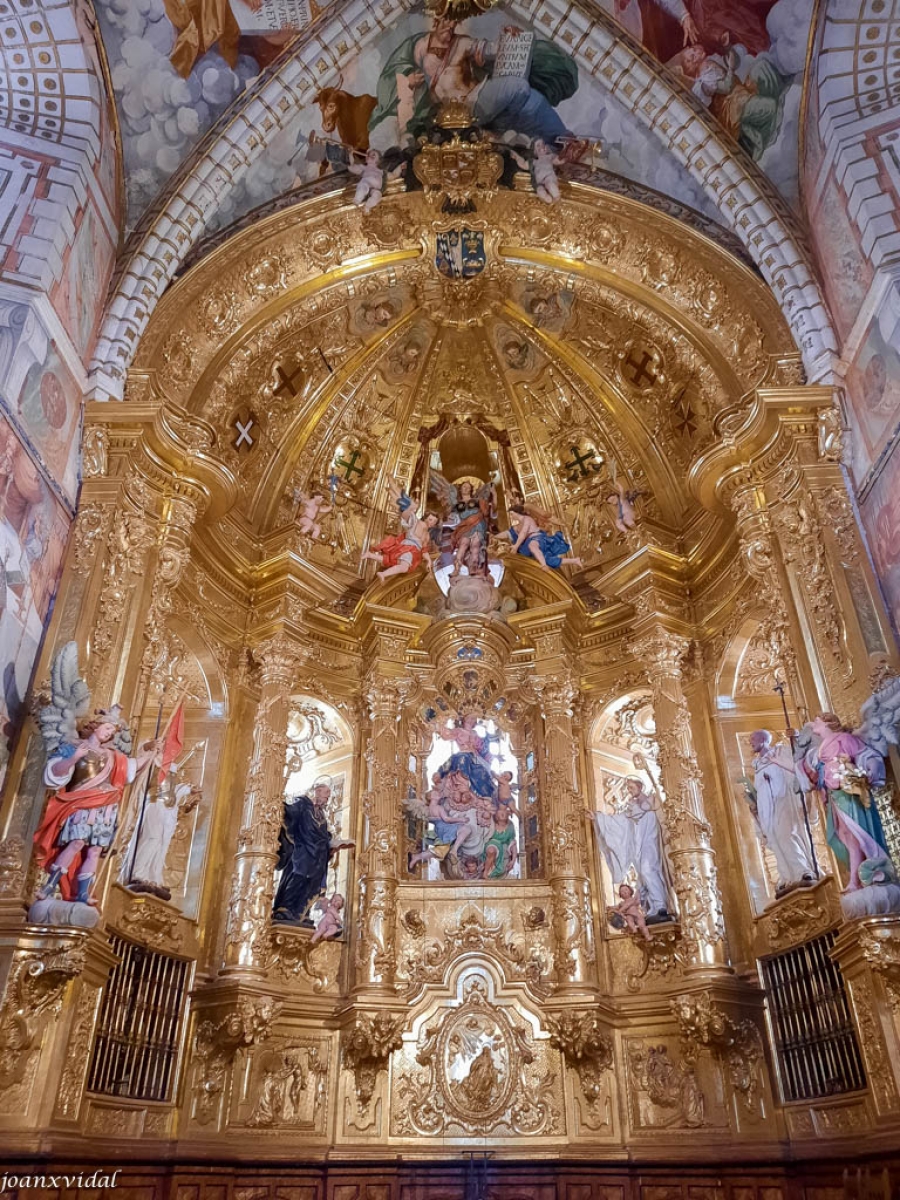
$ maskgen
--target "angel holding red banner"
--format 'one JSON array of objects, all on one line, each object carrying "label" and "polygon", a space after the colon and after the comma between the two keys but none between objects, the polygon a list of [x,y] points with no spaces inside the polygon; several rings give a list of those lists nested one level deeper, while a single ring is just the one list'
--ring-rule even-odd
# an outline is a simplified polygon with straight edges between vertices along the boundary
[{"label": "angel holding red banner", "polygon": [[49,900],[58,888],[64,900],[95,906],[91,893],[101,856],[109,850],[116,834],[120,806],[126,788],[157,755],[162,739],[147,741],[136,756],[130,756],[130,737],[118,706],[97,710],[89,719],[90,693],[79,673],[76,642],[63,645],[51,665],[52,697],[37,713],[47,756],[44,781],[53,791],[34,839],[41,865],[48,871],[48,878],[37,894],[37,900]]}]

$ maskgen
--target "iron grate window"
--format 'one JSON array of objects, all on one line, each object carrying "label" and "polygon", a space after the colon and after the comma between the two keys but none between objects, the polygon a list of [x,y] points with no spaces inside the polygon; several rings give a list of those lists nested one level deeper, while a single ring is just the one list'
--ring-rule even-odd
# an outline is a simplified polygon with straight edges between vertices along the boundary
[{"label": "iron grate window", "polygon": [[111,973],[104,990],[88,1079],[88,1090],[95,1093],[151,1101],[166,1101],[172,1098],[181,1024],[187,991],[190,962],[150,950],[114,935],[110,946],[121,961]]},{"label": "iron grate window", "polygon": [[836,934],[830,932],[805,944],[761,962],[784,1101],[815,1099],[860,1090],[866,1087],[866,1079],[842,976],[838,967],[829,956]]}]

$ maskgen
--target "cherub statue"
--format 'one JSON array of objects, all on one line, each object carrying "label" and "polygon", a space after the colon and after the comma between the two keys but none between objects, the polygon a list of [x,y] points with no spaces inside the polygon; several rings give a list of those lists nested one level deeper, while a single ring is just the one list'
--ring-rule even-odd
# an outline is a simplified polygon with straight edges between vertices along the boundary
[{"label": "cherub statue", "polygon": [[326,499],[322,491],[314,491],[308,495],[301,488],[295,488],[293,495],[293,519],[297,520],[299,532],[318,540],[321,535],[321,528],[320,521],[322,517],[333,511],[333,506],[326,503]]},{"label": "cherub statue", "polygon": [[436,513],[428,512],[421,519],[417,516],[411,498],[405,493],[396,479],[388,478],[387,487],[399,510],[403,534],[386,537],[370,550],[363,552],[361,558],[378,562],[382,568],[376,573],[380,581],[392,575],[409,573],[418,567],[423,558],[430,565],[431,561],[432,531],[437,529],[439,518]]},{"label": "cherub statue", "polygon": [[536,195],[544,202],[550,204],[557,202],[560,198],[560,190],[555,168],[564,165],[566,160],[559,156],[551,146],[541,138],[536,138],[532,146],[530,161],[524,158],[513,149],[510,150],[512,157],[523,170],[530,171]]},{"label": "cherub statue", "polygon": [[53,791],[34,839],[41,865],[48,870],[48,877],[35,898],[40,901],[50,900],[58,887],[64,900],[96,906],[91,891],[101,858],[113,844],[125,789],[156,756],[162,745],[157,738],[144,744],[137,756],[129,756],[130,740],[119,706],[97,710],[89,719],[90,693],[78,670],[78,646],[73,640],[62,647],[51,664],[51,698],[36,713],[47,757],[44,781]]},{"label": "cherub statue", "polygon": [[513,782],[513,774],[510,770],[498,773],[492,771],[491,773],[497,785],[497,804],[506,807],[514,816],[521,817],[520,812],[515,804],[514,790],[518,790],[518,785]]},{"label": "cherub statue", "polygon": [[[510,520],[512,528],[508,531],[513,547],[513,551],[533,559],[543,566],[558,570],[563,565],[583,566],[582,558],[567,554],[571,547],[560,531],[550,535],[538,524],[538,517],[532,514],[538,511],[523,505],[513,505],[510,509]],[[541,513],[539,517],[549,521],[548,515]]]},{"label": "cherub statue", "polygon": [[641,494],[638,490],[629,490],[621,480],[614,480],[605,500],[611,506],[614,512],[614,525],[622,534],[626,534],[637,525],[634,503]]},{"label": "cherub statue", "polygon": [[639,932],[648,941],[652,940],[641,903],[633,888],[628,883],[621,883],[618,889],[619,903],[614,906],[614,910],[622,919],[626,928],[632,932]]},{"label": "cherub statue", "polygon": [[320,904],[321,916],[310,939],[310,945],[314,945],[322,940],[336,938],[343,932],[343,919],[341,914],[345,904],[343,896],[335,891],[328,900]]},{"label": "cherub statue", "polygon": [[440,473],[432,470],[429,482],[430,491],[444,504],[446,519],[454,523],[451,544],[454,556],[452,577],[458,577],[465,566],[469,575],[488,575],[487,545],[490,521],[496,500],[494,487],[491,482],[486,482],[476,489],[471,481],[465,480],[458,484],[452,484]]},{"label": "cherub statue", "polygon": [[392,178],[401,176],[406,165],[402,163],[387,173],[382,166],[379,152],[374,149],[369,149],[365,152],[363,164],[350,163],[348,169],[352,174],[360,177],[354,193],[353,203],[368,213],[382,201],[386,175]]}]

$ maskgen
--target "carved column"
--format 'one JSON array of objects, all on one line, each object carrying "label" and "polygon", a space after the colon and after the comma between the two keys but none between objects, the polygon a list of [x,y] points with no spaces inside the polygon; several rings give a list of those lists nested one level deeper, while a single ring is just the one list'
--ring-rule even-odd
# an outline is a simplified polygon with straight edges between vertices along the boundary
[{"label": "carved column", "polygon": [[158,527],[155,562],[150,583],[150,599],[144,618],[144,642],[136,694],[132,703],[136,711],[143,710],[154,669],[159,662],[164,643],[165,625],[172,608],[174,594],[180,582],[189,558],[192,532],[198,513],[199,494],[193,489],[188,489],[185,493],[166,497],[162,504],[162,517]]},{"label": "carved column", "polygon": [[366,694],[370,723],[370,735],[366,753],[368,785],[364,800],[364,845],[358,861],[359,926],[356,959],[357,987],[366,991],[392,992],[394,980],[399,799],[402,795],[399,729],[401,707],[406,689],[404,679],[375,674],[369,678]]},{"label": "carved column", "polygon": [[799,725],[807,718],[810,701],[815,699],[817,690],[807,662],[799,662],[793,646],[803,644],[802,631],[791,598],[790,586],[763,488],[747,474],[727,497],[735,516],[737,532],[745,568],[753,581],[754,597],[763,614],[762,630],[784,672],[790,698],[797,712]]},{"label": "carved column", "polygon": [[371,606],[367,615],[371,625],[367,648],[372,664],[366,682],[365,695],[369,716],[369,731],[365,754],[367,777],[363,805],[362,843],[358,860],[358,910],[355,958],[357,993],[383,997],[393,993],[396,958],[396,899],[398,868],[398,836],[401,817],[401,801],[407,782],[408,743],[403,726],[403,708],[415,686],[406,669],[407,647],[428,622],[419,615]]},{"label": "carved column", "polygon": [[634,656],[645,665],[653,697],[660,766],[665,794],[665,826],[679,905],[686,966],[695,970],[725,970],[726,954],[721,899],[717,882],[715,855],[711,843],[711,829],[705,813],[702,780],[693,742],[690,714],[683,687],[681,662],[689,646],[688,640],[655,623],[637,633],[631,647]]},{"label": "carved column", "polygon": [[839,965],[849,993],[872,1100],[879,1118],[895,1117],[900,1111],[900,916],[892,914],[865,918],[844,928],[835,943],[830,955]]},{"label": "carved column", "polygon": [[536,647],[533,684],[540,701],[543,718],[543,734],[539,758],[542,806],[545,816],[545,832],[553,907],[553,925],[558,988],[561,994],[594,996],[597,988],[597,967],[587,852],[586,807],[579,780],[579,751],[573,721],[573,708],[577,694],[565,642],[565,629],[569,614],[569,604],[550,606],[534,614],[516,614],[509,623]]},{"label": "carved column", "polygon": [[540,676],[536,682],[544,718],[544,735],[542,763],[543,795],[549,803],[550,817],[548,832],[550,880],[553,897],[553,923],[556,946],[556,964],[560,991],[583,993],[596,987],[596,954],[586,848],[585,805],[578,786],[578,748],[574,738],[572,711],[576,691],[568,676]]},{"label": "carved column", "polygon": [[789,574],[792,589],[821,678],[822,706],[838,713],[846,722],[856,722],[860,706],[872,690],[879,666],[892,656],[890,636],[851,500],[839,467],[835,464],[792,464],[766,486],[773,515],[773,524]]},{"label": "carved column", "polygon": [[258,980],[265,976],[279,832],[282,822],[288,742],[287,738],[291,689],[301,657],[300,648],[286,632],[280,631],[256,648],[253,655],[261,664],[261,689],[255,724],[253,752],[248,772],[226,929],[223,974]]}]

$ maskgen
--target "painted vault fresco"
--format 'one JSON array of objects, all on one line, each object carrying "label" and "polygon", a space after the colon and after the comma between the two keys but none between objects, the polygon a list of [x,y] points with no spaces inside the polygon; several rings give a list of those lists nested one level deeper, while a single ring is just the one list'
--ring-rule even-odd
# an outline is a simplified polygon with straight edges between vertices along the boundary
[{"label": "painted vault fresco", "polygon": [[[539,36],[529,37],[530,64],[525,77],[496,69],[499,44],[507,54],[515,30],[528,34],[516,18],[499,8],[462,22],[434,19],[416,10],[388,32],[268,146],[238,190],[224,201],[215,223],[221,228],[251,209],[322,174],[348,167],[348,150],[401,148],[426,128],[442,101],[465,98],[482,126],[505,138],[569,138],[570,156],[600,154],[604,167],[712,215],[712,208],[683,169],[660,151],[657,142],[591,78],[582,77],[567,50]],[[206,131],[306,22],[309,13],[300,0],[276,5],[275,1],[203,0],[180,6],[165,0],[98,0],[98,13],[112,67],[112,78],[123,134],[130,224],[136,220]],[[689,90],[772,178],[790,200],[796,197],[798,112],[813,0],[603,0],[603,6]]]}]

